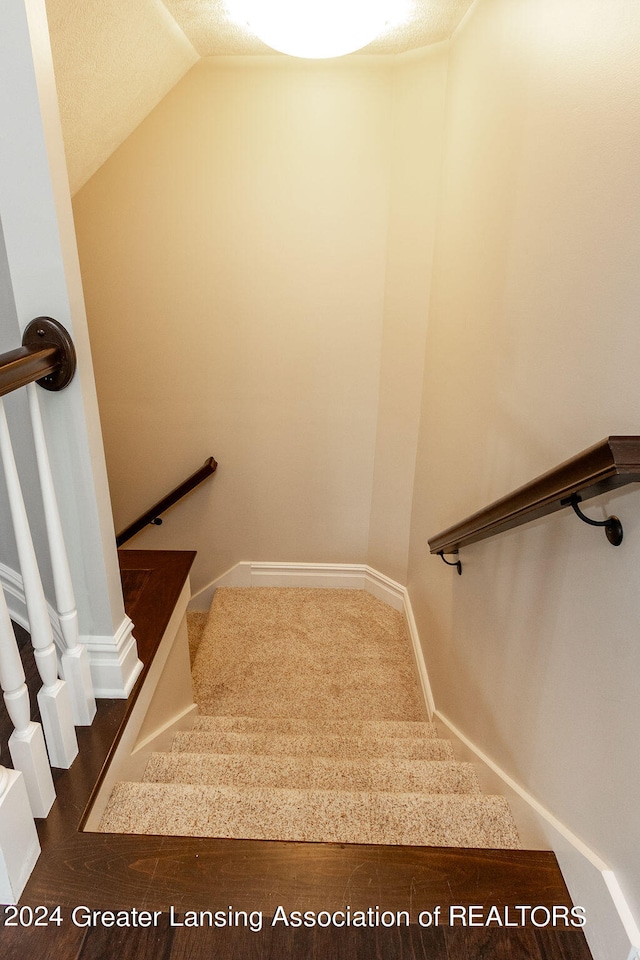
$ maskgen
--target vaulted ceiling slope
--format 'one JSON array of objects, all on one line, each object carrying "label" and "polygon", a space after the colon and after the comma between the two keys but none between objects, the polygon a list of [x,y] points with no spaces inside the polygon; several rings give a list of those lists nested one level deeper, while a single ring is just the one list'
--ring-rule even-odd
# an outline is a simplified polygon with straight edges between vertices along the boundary
[{"label": "vaulted ceiling slope", "polygon": [[47,12],[69,178],[72,195],[81,187],[163,98],[200,57],[160,0],[46,0]]},{"label": "vaulted ceiling slope", "polygon": [[[200,57],[276,55],[247,29],[231,20],[224,0],[76,0],[46,0],[71,192],[76,193]],[[449,39],[474,0],[409,0],[405,22],[394,26],[362,52],[369,54],[397,54]]]}]

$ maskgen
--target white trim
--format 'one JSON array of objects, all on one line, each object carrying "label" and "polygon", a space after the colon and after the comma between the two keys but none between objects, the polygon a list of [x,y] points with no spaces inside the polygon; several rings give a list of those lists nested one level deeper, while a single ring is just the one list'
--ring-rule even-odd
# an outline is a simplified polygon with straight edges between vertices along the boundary
[{"label": "white trim", "polygon": [[365,564],[258,562],[245,561],[235,565],[195,594],[189,605],[189,610],[209,610],[216,587],[293,587],[363,589],[399,611],[404,609],[406,592],[404,587]]},{"label": "white trim", "polygon": [[127,699],[142,669],[142,664],[137,655],[137,645],[132,633],[133,624],[126,615],[114,636],[80,636],[79,640],[86,646],[89,656],[91,675],[96,698],[108,698]]},{"label": "white trim", "polygon": [[614,873],[598,855],[468,738],[442,713],[436,707],[430,684],[424,655],[408,592],[405,588],[401,588],[404,594],[404,612],[426,705],[430,715],[440,720],[458,740],[466,746],[484,766],[490,770],[526,804],[556,855],[575,903],[587,906],[587,917],[597,917],[597,924],[589,923],[585,932],[595,960],[612,960],[615,950],[616,960],[640,960],[640,931]]},{"label": "white trim", "polygon": [[[179,597],[127,722],[126,727],[106,770],[97,795],[94,799],[83,829],[87,832],[96,832],[116,781],[141,781],[151,752],[169,750],[174,734],[180,730],[191,730],[197,713],[197,706],[193,701],[186,621],[186,610],[191,588],[187,579]],[[173,701],[169,705],[165,695],[167,682],[171,686]]]},{"label": "white trim", "polygon": [[640,931],[626,900],[615,875],[612,871],[607,869],[603,873],[603,877],[631,944],[631,951],[628,960],[636,960],[640,955]]},{"label": "white trim", "polygon": [[370,567],[368,565],[365,569],[365,584],[364,589],[371,594],[400,612],[404,612],[406,603],[406,590],[403,586]]},{"label": "white trim", "polygon": [[[142,668],[142,663],[138,660],[136,642],[132,635],[133,623],[126,616],[114,636],[79,636],[79,642],[85,646],[89,654],[90,668],[95,696],[105,698],[127,698]],[[0,562],[0,585],[4,591],[11,619],[29,632],[30,628],[22,579],[21,575],[5,564]],[[54,640],[60,654],[67,653],[57,611],[48,603],[48,609]]]},{"label": "white trim", "polygon": [[252,562],[250,569],[251,586],[290,587],[365,589],[365,569],[364,565],[344,564],[283,563]]},{"label": "white trim", "polygon": [[480,761],[491,769],[495,773],[514,791],[521,797],[541,816],[585,857],[602,872],[608,869],[605,863],[571,831],[549,811],[503,770],[495,762],[470,740],[440,711],[436,709],[435,716],[444,723],[457,739],[461,741],[477,756]]},{"label": "white trim", "polygon": [[407,589],[404,587],[404,611],[405,621],[411,642],[419,680],[430,721],[432,720],[436,709],[425,660]]},{"label": "white trim", "polygon": [[559,862],[566,882],[575,903],[586,908],[588,922],[585,933],[595,960],[613,960],[615,946],[620,960],[634,960],[640,947],[640,931],[614,874],[605,862],[582,840],[457,728],[448,717],[436,708],[435,715],[448,729],[461,742],[512,791],[520,797],[533,812]]},{"label": "white trim", "polygon": [[[198,706],[195,702],[183,708],[175,715],[169,718],[151,734],[137,742],[131,752],[132,756],[144,749],[146,755],[150,749],[154,751],[156,742],[163,738],[163,743],[165,742],[167,733],[173,734],[179,730],[192,728],[195,718],[198,712]],[[188,720],[188,724],[183,722]]]}]

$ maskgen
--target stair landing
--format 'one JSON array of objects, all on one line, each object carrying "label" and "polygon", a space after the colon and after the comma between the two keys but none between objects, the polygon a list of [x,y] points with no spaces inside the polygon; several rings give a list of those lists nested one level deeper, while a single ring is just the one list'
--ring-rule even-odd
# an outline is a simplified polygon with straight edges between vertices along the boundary
[{"label": "stair landing", "polygon": [[[519,904],[572,905],[554,854],[549,851],[460,849],[324,844],[246,840],[226,840],[81,833],[80,826],[83,812],[129,708],[125,700],[99,700],[95,725],[79,730],[80,759],[57,779],[58,799],[49,818],[37,827],[43,851],[21,899],[21,905],[60,904],[67,921],[59,928],[0,928],[0,951],[6,960],[37,960],[50,952],[67,960],[109,955],[115,930],[98,927],[87,929],[73,926],[68,919],[72,908],[80,904],[99,910],[139,909],[164,911],[157,930],[126,928],[117,931],[119,954],[133,960],[159,955],[158,936],[160,932],[163,960],[204,960],[212,955],[237,960],[330,955],[345,959],[384,956],[386,960],[412,956],[441,960],[478,960],[485,956],[525,957],[529,960],[592,960],[583,935],[579,930],[519,929],[472,930],[455,927],[362,930],[357,943],[337,930],[290,931],[279,925],[258,935],[242,929],[224,931],[214,942],[204,930],[171,929],[166,915],[172,905],[197,911],[220,905],[263,912],[268,918],[281,903],[288,909],[340,910],[347,901],[355,909],[367,909],[374,900],[389,910],[425,910],[452,905],[515,906]],[[145,668],[149,669],[159,620],[153,606],[173,588],[177,600],[193,558],[192,553],[125,550],[125,609],[135,622]]]}]

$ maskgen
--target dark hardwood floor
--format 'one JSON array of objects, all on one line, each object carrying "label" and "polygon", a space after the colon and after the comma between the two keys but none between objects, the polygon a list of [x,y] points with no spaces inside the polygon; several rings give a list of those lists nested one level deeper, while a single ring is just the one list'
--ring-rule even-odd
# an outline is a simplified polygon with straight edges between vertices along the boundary
[{"label": "dark hardwood floor", "polygon": [[[21,899],[23,926],[5,926],[13,909],[0,907],[0,953],[4,960],[90,960],[118,955],[118,960],[277,960],[324,957],[364,960],[591,960],[580,928],[492,925],[468,927],[448,924],[448,907],[476,905],[482,912],[495,906],[504,923],[506,909],[522,905],[571,908],[571,901],[553,853],[536,851],[500,851],[243,841],[81,833],[82,817],[131,707],[131,701],[101,700],[93,727],[78,729],[80,754],[70,770],[56,773],[57,799],[48,819],[37,824],[43,851]],[[189,571],[193,553],[120,551],[127,611],[132,618],[145,670],[134,691],[135,698]],[[295,927],[271,920],[279,911],[344,911],[348,904],[353,911],[408,911],[411,926]],[[261,916],[261,929],[229,925],[222,928],[178,925],[192,915],[186,911],[227,911],[231,909]],[[135,922],[134,911],[158,911],[157,926],[104,926],[101,914],[90,926],[83,926],[84,911],[72,912],[82,906],[97,911],[124,911],[119,922]],[[35,927],[28,922],[36,905],[60,909],[61,924]],[[441,907],[439,925],[419,926],[419,914]]]},{"label": "dark hardwood floor", "polygon": [[0,935],[3,960],[101,960],[117,956],[119,960],[582,960],[589,955],[583,941],[572,932],[524,929],[509,932],[497,930],[478,931],[444,927],[432,930],[413,925],[407,928],[389,930],[373,929],[335,929],[291,930],[268,926],[256,933],[242,929],[208,931],[171,928],[165,915],[157,928],[143,930],[94,928],[85,930],[69,925],[56,929],[4,930]]}]

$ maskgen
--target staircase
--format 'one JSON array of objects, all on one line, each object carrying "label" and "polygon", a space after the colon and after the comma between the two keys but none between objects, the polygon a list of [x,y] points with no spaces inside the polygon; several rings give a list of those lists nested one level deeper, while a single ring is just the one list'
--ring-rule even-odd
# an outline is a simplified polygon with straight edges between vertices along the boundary
[{"label": "staircase", "polygon": [[472,765],[455,761],[451,742],[440,738],[435,725],[425,720],[416,681],[407,665],[410,654],[401,614],[362,591],[255,588],[217,591],[194,669],[196,696],[202,712],[191,731],[177,733],[168,752],[152,754],[141,782],[119,782],[115,786],[99,827],[104,832],[319,842],[517,849],[520,841],[505,799],[481,794]]}]

